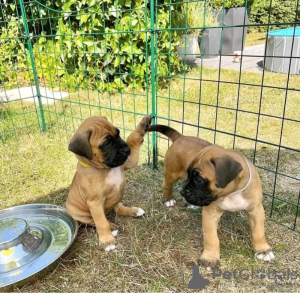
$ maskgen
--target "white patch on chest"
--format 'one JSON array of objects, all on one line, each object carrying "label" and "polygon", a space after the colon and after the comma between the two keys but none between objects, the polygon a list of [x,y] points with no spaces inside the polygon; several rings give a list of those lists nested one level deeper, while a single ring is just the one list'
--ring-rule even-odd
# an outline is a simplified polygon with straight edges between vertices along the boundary
[{"label": "white patch on chest", "polygon": [[124,177],[123,173],[121,169],[121,167],[115,167],[117,168],[112,168],[109,172],[105,180],[105,184],[110,185],[114,185],[116,188],[120,188],[121,185],[124,181]]},{"label": "white patch on chest", "polygon": [[236,193],[230,194],[222,199],[223,200],[218,201],[218,206],[222,209],[228,211],[234,212],[235,211],[246,210],[248,207],[248,203],[247,201],[243,196],[241,192],[240,193]]}]

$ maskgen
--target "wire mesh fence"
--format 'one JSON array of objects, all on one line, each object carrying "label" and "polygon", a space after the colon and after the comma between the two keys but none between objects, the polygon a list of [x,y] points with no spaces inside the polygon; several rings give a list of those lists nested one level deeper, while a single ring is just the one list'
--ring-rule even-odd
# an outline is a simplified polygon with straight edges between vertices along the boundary
[{"label": "wire mesh fence", "polygon": [[[186,135],[197,136],[228,148],[235,148],[252,160],[258,168],[262,179],[266,211],[272,219],[293,230],[299,231],[300,171],[300,120],[299,113],[300,69],[299,1],[292,0],[282,4],[276,0],[264,1],[263,8],[267,13],[263,15],[256,1],[236,1],[234,8],[229,10],[229,1],[124,1],[61,1],[55,4],[50,1],[40,2],[35,0],[1,1],[0,5],[1,46],[0,52],[0,137],[2,142],[38,131],[50,132],[63,131],[70,136],[82,120],[93,115],[105,115],[123,131],[124,137],[133,129],[141,116],[152,112],[156,123],[170,125]],[[147,141],[143,150],[149,162],[156,166],[170,144],[164,137],[153,135]],[[248,30],[263,32],[259,45],[247,46]],[[278,11],[288,8],[288,16],[278,20]],[[272,31],[288,27],[288,33],[274,35]]]},{"label": "wire mesh fence", "polygon": [[[72,6],[76,2],[67,2],[59,10],[35,1],[15,1],[10,6],[2,2],[2,40],[11,50],[15,41],[19,47],[12,51],[1,53],[12,62],[9,67],[2,70],[3,78],[2,87],[4,94],[3,102],[7,102],[8,109],[12,100],[17,101],[23,105],[26,100],[34,99],[35,108],[28,112],[26,107],[20,110],[23,117],[22,125],[18,126],[19,120],[17,116],[8,111],[7,124],[4,124],[1,133],[2,141],[11,135],[17,136],[20,132],[31,132],[30,127],[41,127],[44,131],[52,129],[63,129],[69,132],[73,132],[80,122],[89,116],[96,115],[107,116],[112,122],[117,121],[124,134],[133,129],[136,124],[137,117],[147,114],[149,110],[149,92],[141,89],[148,87],[149,80],[148,59],[148,46],[137,46],[137,42],[145,43],[150,34],[146,30],[148,20],[145,3],[133,8],[130,3],[122,10],[98,1],[89,1],[84,8],[72,11]],[[20,88],[19,93],[11,92],[11,88]],[[12,75],[11,79],[5,76],[9,70]],[[13,17],[8,16],[8,12],[15,12]],[[138,26],[133,26],[134,22],[138,22]],[[29,87],[24,91],[23,85]],[[10,30],[10,26],[14,27],[14,31]]]}]

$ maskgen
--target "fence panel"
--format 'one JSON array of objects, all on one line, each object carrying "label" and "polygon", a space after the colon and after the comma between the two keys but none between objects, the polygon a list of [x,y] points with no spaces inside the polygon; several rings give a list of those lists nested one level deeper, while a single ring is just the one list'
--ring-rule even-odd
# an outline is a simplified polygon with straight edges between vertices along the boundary
[{"label": "fence panel", "polygon": [[[12,137],[16,138],[21,135],[41,128],[40,111],[37,96],[34,76],[34,72],[27,47],[28,38],[25,31],[22,19],[21,9],[15,9],[20,6],[16,0],[8,4],[2,1],[0,3],[0,94],[0,139],[3,143],[7,137]],[[27,101],[34,101],[33,107],[28,107]],[[16,10],[12,16],[10,10]],[[24,87],[21,91],[20,87]]]},{"label": "fence panel", "polygon": [[[33,0],[25,1],[21,0],[11,10],[16,16],[19,27],[23,24],[24,38],[24,51],[29,55],[26,60],[34,70],[30,69],[33,74],[31,78],[25,77],[26,81],[35,86],[34,91],[36,97],[40,95],[40,99],[36,99],[36,108],[40,104],[41,109],[38,121],[46,131],[66,131],[70,136],[82,121],[89,116],[100,115],[108,117],[110,121],[120,128],[123,136],[127,136],[136,126],[140,118],[149,112],[149,45],[144,46],[151,37],[147,28],[150,24],[150,15],[147,2],[136,4],[128,2],[115,6],[111,3],[100,1],[72,1],[62,4],[58,7],[53,3],[44,3]],[[149,144],[145,144],[144,152],[149,153]],[[23,82],[19,82],[19,87],[23,86]]]}]

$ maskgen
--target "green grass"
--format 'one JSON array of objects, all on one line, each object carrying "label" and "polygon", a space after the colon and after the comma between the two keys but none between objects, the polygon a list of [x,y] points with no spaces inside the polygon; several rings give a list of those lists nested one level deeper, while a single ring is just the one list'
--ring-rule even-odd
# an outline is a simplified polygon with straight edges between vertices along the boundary
[{"label": "green grass", "polygon": [[[89,292],[110,291],[157,292],[183,291],[179,272],[199,258],[202,250],[201,211],[190,211],[185,208],[183,199],[179,195],[180,183],[175,187],[175,195],[178,205],[172,209],[166,209],[161,203],[163,175],[161,161],[157,171],[146,165],[151,148],[151,135],[144,143],[139,167],[126,173],[127,184],[124,199],[126,205],[138,206],[146,210],[145,218],[137,219],[109,215],[110,220],[119,226],[118,246],[117,251],[107,254],[97,245],[96,229],[81,225],[77,238],[72,247],[50,274],[23,288],[21,292]],[[45,106],[45,115],[48,128],[46,134],[42,134],[37,119],[40,115],[37,107],[29,103],[13,102],[0,106],[0,167],[0,208],[29,203],[50,203],[62,205],[66,199],[69,187],[76,168],[76,157],[67,150],[68,142],[81,120],[92,115],[104,115],[123,131],[122,136],[126,137],[140,119],[142,115],[134,115],[126,112],[145,114],[152,104],[146,100],[147,92],[136,92],[136,98],[126,93],[112,95],[89,92],[71,93],[70,100],[56,101],[54,105]],[[267,218],[266,226],[267,238],[274,248],[276,260],[270,264],[265,264],[255,259],[251,243],[246,213],[226,213],[222,218],[219,230],[221,245],[222,271],[246,268],[283,270],[287,268],[298,269],[300,259],[299,234],[286,229],[293,226],[295,215],[295,207],[288,203],[277,200],[273,202],[273,221],[269,219],[272,201],[265,195],[264,202]],[[212,82],[202,82],[201,102],[208,104],[200,107],[200,126],[215,129],[216,105],[232,108],[233,110],[218,108],[216,128],[229,134],[216,134],[216,142],[226,147],[232,147],[238,97],[236,85],[220,84],[219,95],[217,85]],[[199,92],[199,69],[194,69],[185,76],[191,80],[172,80],[169,89],[159,91],[158,110],[158,122],[166,124],[165,118],[182,121],[183,101],[199,102]],[[201,268],[200,273],[211,282],[204,292],[217,291],[222,292],[242,292],[295,291],[299,289],[297,283],[291,281],[257,280],[245,280],[231,281],[223,279],[212,280],[212,274]],[[278,148],[267,144],[279,142],[282,118],[261,118],[258,138],[266,142],[257,144],[256,164],[275,171]],[[261,113],[282,117],[283,113],[285,90],[264,89],[262,95]],[[278,198],[296,204],[299,190],[299,182],[278,175],[275,194]],[[257,112],[260,99],[260,87],[241,86],[238,109]],[[282,149],[280,153],[279,171],[290,176],[299,176],[300,164],[298,152]],[[236,134],[256,139],[257,115],[238,112]],[[299,150],[299,124],[285,121],[282,134],[282,145]],[[299,119],[299,92],[288,91],[285,118]],[[184,103],[184,122],[197,125],[198,120],[198,105]],[[235,146],[249,158],[253,158],[255,142],[247,139],[237,138]],[[284,75],[265,73],[264,85],[285,87],[287,81]],[[274,173],[260,169],[264,192],[273,195]],[[242,72],[241,81],[261,85],[261,73]],[[221,70],[221,80],[238,82],[238,72],[231,70]],[[210,141],[214,141],[214,130],[200,129],[199,136]],[[204,69],[202,78],[207,79],[217,79],[218,70]],[[184,125],[184,134],[197,135],[198,126]],[[289,88],[300,89],[299,77],[290,76]],[[164,155],[168,143],[159,137],[160,154]],[[111,107],[128,112],[99,109],[99,100],[102,107]],[[178,130],[183,129],[180,123],[170,122]],[[278,225],[275,220],[285,226]]]},{"label": "green grass", "polygon": [[265,43],[266,33],[264,32],[252,32],[247,34],[246,39],[245,46],[252,46],[256,45],[263,44]]}]

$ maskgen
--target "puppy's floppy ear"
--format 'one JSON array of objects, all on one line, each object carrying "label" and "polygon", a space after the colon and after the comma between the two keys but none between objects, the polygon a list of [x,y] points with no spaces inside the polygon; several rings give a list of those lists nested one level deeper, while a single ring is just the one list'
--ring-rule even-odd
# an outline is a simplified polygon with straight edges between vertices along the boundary
[{"label": "puppy's floppy ear", "polygon": [[225,156],[223,157],[210,159],[215,167],[217,183],[219,188],[223,188],[234,179],[237,177],[237,176],[242,170],[243,169],[240,163],[229,156]]},{"label": "puppy's floppy ear", "polygon": [[92,152],[91,147],[89,141],[91,135],[91,131],[85,131],[83,132],[75,133],[71,140],[70,144],[69,142],[68,150],[80,156],[86,157],[88,160],[92,159]]}]

